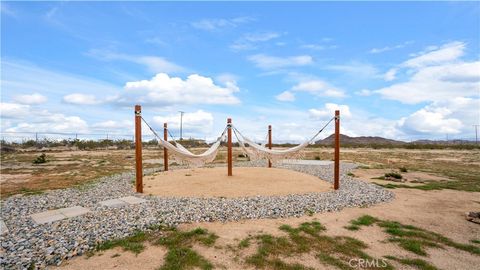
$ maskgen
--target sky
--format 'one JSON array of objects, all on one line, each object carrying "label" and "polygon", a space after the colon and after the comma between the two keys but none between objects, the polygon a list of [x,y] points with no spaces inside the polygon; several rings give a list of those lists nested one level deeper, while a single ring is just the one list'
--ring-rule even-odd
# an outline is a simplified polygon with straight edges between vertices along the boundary
[{"label": "sky", "polygon": [[[179,138],[180,111],[184,111],[183,122],[183,136],[213,140],[224,130],[228,116],[244,135],[260,141],[265,138],[268,125],[272,125],[274,142],[298,142],[311,137],[333,116],[337,108],[341,114],[341,133],[352,136],[377,136],[408,141],[422,139],[475,139],[475,130],[473,126],[480,123],[480,2],[175,2],[9,2],[1,1],[1,129],[4,137],[7,132],[45,132],[91,134],[110,134],[111,138],[133,134],[134,104],[142,104],[142,116],[158,131],[166,121],[174,138]],[[329,136],[333,131],[331,124],[319,138]],[[144,129],[144,135],[151,135],[150,130]]]}]

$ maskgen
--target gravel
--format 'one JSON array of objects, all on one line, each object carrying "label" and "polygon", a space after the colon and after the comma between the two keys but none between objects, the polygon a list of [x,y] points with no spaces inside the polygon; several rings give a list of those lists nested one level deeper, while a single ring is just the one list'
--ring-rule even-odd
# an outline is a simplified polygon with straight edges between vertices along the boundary
[{"label": "gravel", "polygon": [[[81,187],[50,191],[39,195],[26,196],[16,195],[3,200],[1,205],[2,217],[10,231],[0,237],[1,248],[0,257],[0,268],[8,269],[45,268],[49,265],[60,265],[63,261],[93,249],[101,242],[130,235],[137,230],[149,230],[153,225],[163,224],[174,226],[181,223],[212,221],[232,221],[244,219],[298,217],[313,212],[338,211],[345,207],[354,207],[367,206],[391,200],[395,197],[393,193],[378,186],[353,179],[345,174],[357,166],[349,163],[342,163],[340,189],[331,192],[281,196],[262,196],[239,198],[192,198],[144,196],[134,193],[132,187],[134,179],[133,172],[102,178],[92,184]],[[73,206],[82,206],[92,210],[87,214],[37,226],[28,215],[48,210]],[[333,182],[333,165],[319,166],[288,164],[278,164],[277,166],[317,176],[329,182]],[[100,201],[134,195],[148,199],[145,203],[114,208],[98,205]],[[264,162],[246,162],[235,166],[264,166]]]}]

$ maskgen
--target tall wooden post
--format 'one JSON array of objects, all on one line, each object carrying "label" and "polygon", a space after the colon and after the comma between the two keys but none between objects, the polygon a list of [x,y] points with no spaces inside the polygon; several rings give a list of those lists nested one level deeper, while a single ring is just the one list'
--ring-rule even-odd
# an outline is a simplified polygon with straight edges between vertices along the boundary
[{"label": "tall wooden post", "polygon": [[[164,147],[164,171],[168,171],[168,152],[167,148]],[[164,140],[167,141],[168,141],[168,132],[167,123],[164,123]]]},{"label": "tall wooden post", "polygon": [[340,163],[340,111],[336,109],[335,114],[335,143],[334,164],[334,188],[336,191],[339,187],[339,177],[340,167],[339,169]]},{"label": "tall wooden post", "polygon": [[[272,149],[272,128],[270,124],[268,127],[268,148],[271,149]],[[268,167],[270,168],[272,167],[272,163],[270,159],[268,161]]]},{"label": "tall wooden post", "polygon": [[143,193],[143,179],[142,158],[142,149],[141,126],[141,106],[139,105],[135,105],[135,145],[136,167],[136,192]]},{"label": "tall wooden post", "polygon": [[232,158],[232,137],[231,122],[232,124],[231,118],[228,118],[227,121],[227,133],[228,137],[227,142],[227,149],[228,147],[227,154],[228,172],[228,176],[232,176],[233,175],[232,172],[233,163]]}]

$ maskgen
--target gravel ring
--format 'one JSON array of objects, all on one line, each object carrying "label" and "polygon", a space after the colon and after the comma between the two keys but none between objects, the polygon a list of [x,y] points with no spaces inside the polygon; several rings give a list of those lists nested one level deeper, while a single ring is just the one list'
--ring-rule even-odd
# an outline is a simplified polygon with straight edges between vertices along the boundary
[{"label": "gravel ring", "polygon": [[[3,200],[1,205],[2,217],[8,228],[9,232],[1,236],[0,266],[4,269],[25,269],[29,267],[44,268],[48,265],[59,265],[65,260],[93,249],[101,242],[130,235],[136,230],[146,230],[161,223],[172,226],[182,223],[213,221],[233,221],[244,219],[298,217],[313,212],[339,211],[345,207],[362,207],[392,200],[395,197],[393,193],[381,187],[361,181],[355,180],[346,174],[357,166],[350,163],[341,163],[341,184],[339,190],[330,192],[280,196],[260,196],[240,198],[198,198],[142,196],[133,191],[134,174],[131,172],[102,178],[92,184],[80,187],[49,191],[43,194],[28,196],[13,196]],[[84,215],[46,224],[36,225],[28,215],[48,210],[73,206],[76,205],[88,208],[92,211]],[[278,164],[277,167],[289,169],[314,175],[333,184],[333,165],[318,166],[291,164]],[[110,208],[99,205],[100,201],[117,198],[126,196],[135,196],[147,199],[145,203],[114,208]],[[236,164],[237,167],[244,166],[252,167],[265,166],[265,162],[246,162]],[[155,170],[146,170],[148,174]]]}]

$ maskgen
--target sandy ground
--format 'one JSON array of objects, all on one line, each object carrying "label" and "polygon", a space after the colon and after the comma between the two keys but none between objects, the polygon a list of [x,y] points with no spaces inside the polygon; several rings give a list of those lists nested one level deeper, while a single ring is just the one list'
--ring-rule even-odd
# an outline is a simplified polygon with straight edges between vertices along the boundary
[{"label": "sandy ground", "polygon": [[240,197],[262,195],[277,196],[291,194],[301,194],[315,192],[325,192],[333,189],[330,184],[311,175],[284,169],[272,168],[267,169],[263,168],[234,168],[233,176],[227,176],[227,169],[222,167],[220,168],[205,168],[174,170],[158,173],[152,176],[145,177],[144,182],[145,187],[144,192],[148,194],[163,196],[188,197]]},{"label": "sandy ground", "polygon": [[[327,227],[327,235],[340,235],[354,237],[367,243],[369,247],[365,252],[377,258],[386,255],[404,256],[410,258],[420,258],[428,261],[441,269],[475,269],[480,263],[480,257],[461,251],[450,248],[442,249],[427,249],[428,257],[420,257],[406,251],[391,243],[385,242],[387,235],[376,226],[366,227],[359,231],[350,231],[343,228],[351,220],[363,215],[367,214],[383,219],[393,220],[416,226],[439,233],[461,243],[468,243],[473,239],[480,239],[480,225],[465,221],[464,212],[480,209],[480,193],[464,192],[447,190],[435,191],[427,191],[404,189],[395,189],[396,199],[389,203],[381,204],[367,208],[350,208],[337,212],[323,213],[298,218],[278,219],[245,220],[238,222],[219,223],[221,222],[186,224],[181,226],[180,229],[189,229],[197,227],[202,227],[219,235],[215,248],[195,247],[198,252],[210,260],[217,267],[221,269],[253,269],[234,259],[234,254],[225,247],[229,245],[238,245],[238,241],[252,234],[262,232],[277,235],[283,234],[277,228],[283,224],[289,224],[295,226],[306,221],[318,220]],[[60,268],[71,269],[154,269],[160,267],[165,249],[161,247],[149,246],[146,250],[136,257],[132,253],[124,252],[119,249],[107,251],[101,256],[96,255],[90,258],[79,257],[67,262]],[[287,258],[291,262],[299,262],[317,269],[334,269],[323,265],[310,254],[306,254],[296,258]],[[255,250],[255,246],[245,249],[242,254],[252,254]],[[392,263],[398,269],[410,269],[396,263]],[[110,257],[118,253],[122,255],[114,258]],[[144,258],[154,258],[150,262]]]}]

